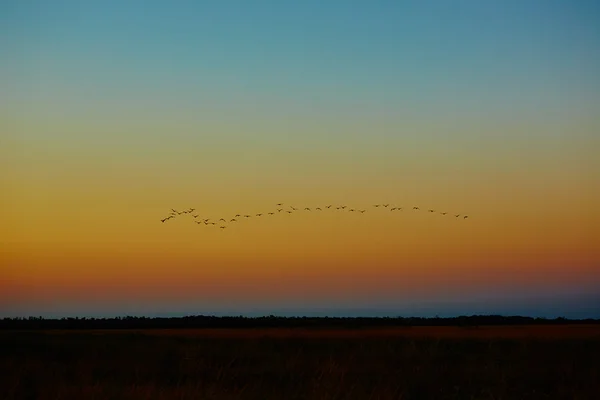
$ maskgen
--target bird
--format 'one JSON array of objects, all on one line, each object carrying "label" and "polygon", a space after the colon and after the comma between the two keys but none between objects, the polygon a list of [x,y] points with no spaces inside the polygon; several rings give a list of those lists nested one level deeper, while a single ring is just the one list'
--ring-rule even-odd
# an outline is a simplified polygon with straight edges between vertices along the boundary
[{"label": "bird", "polygon": [[390,205],[388,204],[383,204],[384,207],[388,207]]},{"label": "bird", "polygon": [[242,216],[240,214],[236,214],[235,216],[236,218]]},{"label": "bird", "polygon": [[176,213],[178,212],[174,209],[170,209],[174,212]]},{"label": "bird", "polygon": [[428,212],[432,213],[436,211],[432,209],[430,209],[429,208]]},{"label": "bird", "polygon": [[195,218],[199,217],[199,215],[193,215],[193,218]]},{"label": "bird", "polygon": [[339,207],[342,209],[344,209],[348,207],[344,205]]},{"label": "bird", "polygon": [[454,216],[458,218],[460,215],[461,214],[457,214]]},{"label": "bird", "polygon": [[204,222],[208,222],[210,219],[211,218],[208,218],[204,219]]},{"label": "bird", "polygon": [[267,214],[271,215],[274,215],[274,212],[270,212]]},{"label": "bird", "polygon": [[164,222],[163,223],[170,218],[165,218],[160,220],[162,221],[160,222]]},{"label": "bird", "polygon": [[220,217],[219,222],[221,221],[225,222],[227,221],[223,218],[221,218]]},{"label": "bird", "polygon": [[367,210],[359,210],[360,213],[363,213]]},{"label": "bird", "polygon": [[286,210],[287,213],[291,214],[292,212],[293,211]]},{"label": "bird", "polygon": [[214,222],[210,222],[211,225],[216,225],[216,223]]},{"label": "bird", "polygon": [[332,207],[332,205],[329,205],[325,207],[328,208],[328,209]]},{"label": "bird", "polygon": [[283,209],[277,209],[278,213],[279,212],[283,211]]},{"label": "bird", "polygon": [[224,229],[227,227],[225,226],[220,226],[220,229]]},{"label": "bird", "polygon": [[195,208],[191,208],[190,207],[189,212],[191,212],[195,211]]},{"label": "bird", "polygon": [[200,221],[193,221],[198,224],[202,224],[204,222]]},{"label": "bird", "polygon": [[468,217],[468,215],[466,215],[462,218],[467,219]]},{"label": "bird", "polygon": [[244,215],[245,218],[250,218],[250,215]]},{"label": "bird", "polygon": [[353,212],[356,210],[354,209],[349,209],[349,212]]},{"label": "bird", "polygon": [[278,203],[275,205],[280,206],[284,205],[282,204],[284,203]]},{"label": "bird", "polygon": [[396,207],[393,207],[389,210],[392,211],[396,210]]},{"label": "bird", "polygon": [[446,212],[442,212],[439,214],[445,215],[448,213]]},{"label": "bird", "polygon": [[255,215],[259,217],[263,215],[262,213],[258,213],[258,214]]},{"label": "bird", "polygon": [[307,207],[303,209],[306,210],[311,211],[311,209]]},{"label": "bird", "polygon": [[295,211],[296,210],[298,209],[292,206],[290,206],[291,209]]},{"label": "bird", "polygon": [[234,222],[238,221],[234,218],[230,220],[230,222]]},{"label": "bird", "polygon": [[374,207],[381,207],[379,206],[381,205],[378,204],[374,205]]},{"label": "bird", "polygon": [[323,210],[319,207],[317,207],[316,210],[321,211]]},{"label": "bird", "polygon": [[413,207],[413,210],[420,210],[420,208],[418,207]]}]

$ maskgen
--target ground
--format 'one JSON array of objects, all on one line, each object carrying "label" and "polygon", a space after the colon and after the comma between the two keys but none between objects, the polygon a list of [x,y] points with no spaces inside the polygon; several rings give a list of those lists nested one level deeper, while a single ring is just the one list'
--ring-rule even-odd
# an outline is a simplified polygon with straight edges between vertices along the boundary
[{"label": "ground", "polygon": [[361,399],[596,399],[600,389],[600,325],[545,325],[541,326],[434,327],[415,327],[364,329],[182,329],[54,331],[0,331],[0,398],[7,399]]}]

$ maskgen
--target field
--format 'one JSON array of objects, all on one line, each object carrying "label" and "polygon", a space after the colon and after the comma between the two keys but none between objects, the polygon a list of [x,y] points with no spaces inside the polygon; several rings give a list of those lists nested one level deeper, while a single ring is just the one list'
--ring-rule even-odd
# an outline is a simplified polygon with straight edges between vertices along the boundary
[{"label": "field", "polygon": [[368,399],[596,399],[600,390],[600,325],[546,326],[450,327],[414,327],[365,329],[181,329],[53,331],[0,331],[0,399]]}]

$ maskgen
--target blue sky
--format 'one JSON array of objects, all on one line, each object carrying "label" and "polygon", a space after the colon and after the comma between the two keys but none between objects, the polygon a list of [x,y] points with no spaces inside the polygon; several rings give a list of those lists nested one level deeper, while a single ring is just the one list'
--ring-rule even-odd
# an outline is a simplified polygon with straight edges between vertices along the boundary
[{"label": "blue sky", "polygon": [[[260,97],[269,105],[293,105],[296,109],[316,104],[339,104],[351,110],[359,107],[384,108],[409,107],[421,113],[439,111],[468,113],[483,105],[514,111],[517,107],[552,109],[581,106],[597,97],[599,86],[596,72],[600,63],[599,5],[592,1],[512,1],[492,2],[470,1],[327,1],[182,1],[176,2],[138,1],[81,2],[77,1],[3,2],[1,47],[9,62],[4,64],[2,77],[11,81],[7,85],[73,85],[72,90],[89,91],[91,96],[122,96],[137,89],[150,94],[159,92],[170,101],[183,104],[190,99],[231,102],[236,95],[241,102]],[[546,93],[543,100],[537,95],[541,90]]]}]

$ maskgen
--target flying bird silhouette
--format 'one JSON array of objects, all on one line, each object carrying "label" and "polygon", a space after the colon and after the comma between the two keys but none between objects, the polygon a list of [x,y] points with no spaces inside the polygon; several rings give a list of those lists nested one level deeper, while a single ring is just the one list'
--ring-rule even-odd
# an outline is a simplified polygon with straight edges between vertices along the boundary
[{"label": "flying bird silhouette", "polygon": [[[253,215],[250,214],[236,214],[235,217],[228,220],[224,218],[220,218],[217,222],[210,222],[212,218],[206,218],[202,219],[198,214],[192,214],[197,209],[193,208],[190,208],[186,210],[178,211],[172,207],[169,214],[163,218],[160,218],[161,223],[164,223],[171,219],[183,214],[190,214],[194,219],[198,218],[198,220],[194,220],[195,224],[215,225],[222,229],[225,229],[227,222],[238,222],[240,217],[249,218]],[[351,212],[356,212],[365,213],[366,209],[351,208],[346,205],[340,205],[336,206],[331,204],[326,206],[314,207],[296,207],[289,205],[289,209],[287,210],[281,207],[276,209],[276,211],[265,213],[256,213],[255,216],[260,217],[264,215],[274,215],[278,212],[286,211],[289,215],[298,210],[313,211],[313,210],[320,211],[334,207],[337,210],[345,210]],[[399,211],[403,210],[403,207],[393,206],[388,203],[373,204],[373,207],[390,207],[389,211]],[[433,209],[427,209],[428,212],[433,213],[438,213],[442,215],[453,215],[457,218],[461,217],[464,219],[468,219],[468,215],[456,214],[451,214],[447,212],[439,212]],[[413,206],[412,210],[420,210],[420,206]],[[285,203],[277,203],[277,206],[281,206]],[[223,225],[216,223],[218,222],[223,222]]]}]

